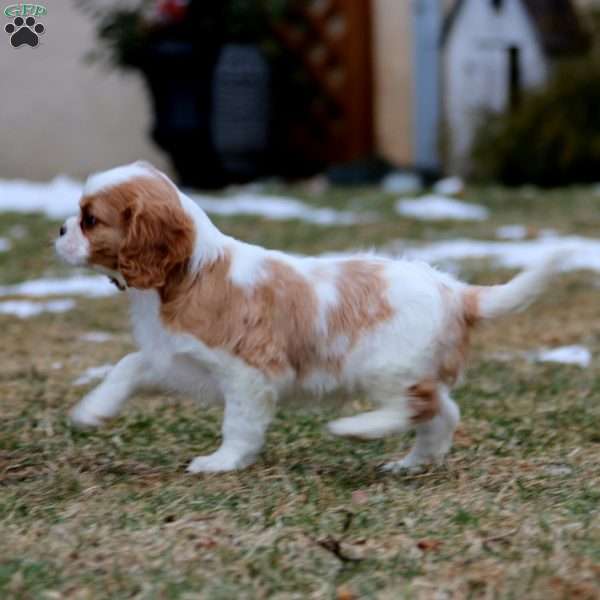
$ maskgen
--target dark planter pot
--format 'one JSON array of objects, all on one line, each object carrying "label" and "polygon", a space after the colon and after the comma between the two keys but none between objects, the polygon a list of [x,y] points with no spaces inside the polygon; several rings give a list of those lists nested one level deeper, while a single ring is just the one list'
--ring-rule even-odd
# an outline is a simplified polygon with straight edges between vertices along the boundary
[{"label": "dark planter pot", "polygon": [[232,181],[243,182],[256,178],[268,172],[269,128],[271,111],[270,90],[270,71],[267,63],[259,49],[255,45],[241,44],[226,44],[221,50],[213,76],[211,123],[212,138],[223,168]]},{"label": "dark planter pot", "polygon": [[152,138],[170,157],[181,182],[184,186],[204,188],[218,188],[224,185],[227,179],[212,141],[211,128],[211,96],[212,78],[218,53],[216,49],[198,53],[191,42],[165,40],[154,44],[148,49],[140,66],[151,94],[154,112]]},{"label": "dark planter pot", "polygon": [[186,186],[208,189],[249,181],[268,172],[269,124],[270,107],[269,96],[269,67],[258,49],[254,46],[233,44],[199,52],[191,42],[164,40],[153,44],[147,51],[140,65],[151,95],[154,112],[152,138],[170,156],[181,183]]}]

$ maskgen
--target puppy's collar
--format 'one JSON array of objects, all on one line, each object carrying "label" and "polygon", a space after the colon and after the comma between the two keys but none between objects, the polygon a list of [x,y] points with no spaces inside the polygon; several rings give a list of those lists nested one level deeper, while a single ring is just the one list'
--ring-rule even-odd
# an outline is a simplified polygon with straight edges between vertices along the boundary
[{"label": "puppy's collar", "polygon": [[110,276],[109,277],[110,282],[114,284],[120,291],[124,291],[127,289],[127,285],[124,279]]},{"label": "puppy's collar", "polygon": [[107,276],[112,284],[113,284],[121,291],[125,291],[128,287],[125,279],[122,274],[115,270],[110,269],[100,266],[94,266],[95,270]]}]

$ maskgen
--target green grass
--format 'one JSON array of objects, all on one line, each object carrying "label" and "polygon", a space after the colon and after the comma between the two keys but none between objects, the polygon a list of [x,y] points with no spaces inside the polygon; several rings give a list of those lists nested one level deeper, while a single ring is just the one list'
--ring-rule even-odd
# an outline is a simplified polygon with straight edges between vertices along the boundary
[{"label": "green grass", "polygon": [[[595,357],[590,368],[530,363],[517,353],[542,346],[585,343],[597,357],[600,349],[600,307],[595,273],[562,275],[549,294],[528,312],[482,327],[474,336],[471,362],[463,384],[454,392],[464,417],[447,464],[418,475],[383,475],[376,467],[386,459],[402,454],[410,445],[410,436],[361,444],[331,438],[323,432],[325,423],[339,414],[356,412],[362,401],[355,397],[346,405],[283,407],[271,428],[266,449],[257,464],[239,473],[192,477],[183,468],[193,456],[211,451],[218,445],[221,409],[197,407],[190,400],[152,394],[134,399],[122,417],[98,432],[81,432],[69,427],[65,414],[91,386],[75,387],[71,383],[85,368],[117,360],[133,347],[128,330],[125,297],[77,301],[77,308],[69,313],[22,320],[0,315],[0,598],[211,598],[339,598],[415,598],[590,599],[600,597],[600,365]],[[314,196],[301,186],[271,191],[303,197],[313,204],[353,210],[375,210],[383,216],[379,222],[349,227],[321,227],[295,222],[272,222],[255,218],[217,219],[217,224],[229,233],[249,241],[296,252],[314,253],[384,245],[396,239],[431,240],[459,237],[493,239],[498,224],[522,223],[534,231],[545,228],[596,237],[600,229],[600,199],[584,187],[548,192],[494,188],[469,190],[468,197],[488,205],[493,217],[485,222],[428,224],[394,216],[392,196],[373,189],[335,190]],[[60,225],[38,216],[0,215],[0,237],[12,238],[13,250],[0,254],[0,285],[69,271],[55,261],[48,243]],[[503,280],[510,274],[473,263],[465,274],[470,280],[489,283]],[[81,341],[80,335],[93,329],[114,333],[111,342],[97,344]],[[28,234],[15,240],[14,226],[23,226]],[[513,353],[514,358],[500,359],[501,353]]]}]

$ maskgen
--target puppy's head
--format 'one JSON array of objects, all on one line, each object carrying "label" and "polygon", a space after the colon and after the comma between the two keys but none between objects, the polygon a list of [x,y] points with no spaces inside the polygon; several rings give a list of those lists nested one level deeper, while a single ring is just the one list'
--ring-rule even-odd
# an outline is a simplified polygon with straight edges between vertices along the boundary
[{"label": "puppy's head", "polygon": [[125,281],[128,286],[142,289],[161,288],[167,283],[170,274],[175,270],[184,267],[192,254],[194,243],[194,228],[192,220],[183,209],[176,188],[164,175],[145,163],[135,163],[91,176],[86,182],[80,202],[80,214],[67,220],[60,229],[60,234],[55,243],[57,254],[66,262],[75,266],[91,266]]}]

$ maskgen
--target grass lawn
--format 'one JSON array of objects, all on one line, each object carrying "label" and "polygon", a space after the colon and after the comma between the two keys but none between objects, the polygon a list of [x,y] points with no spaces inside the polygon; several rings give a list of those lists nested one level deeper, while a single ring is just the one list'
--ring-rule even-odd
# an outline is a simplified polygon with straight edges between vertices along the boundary
[{"label": "grass lawn", "polygon": [[[600,277],[593,272],[563,274],[534,309],[481,327],[474,337],[469,370],[455,394],[464,416],[447,464],[419,475],[385,475],[376,468],[386,459],[400,455],[410,446],[410,436],[360,444],[331,438],[323,430],[327,420],[359,410],[362,399],[323,408],[283,408],[271,428],[267,448],[257,464],[244,471],[226,475],[190,476],[183,469],[191,457],[212,451],[219,442],[221,408],[199,408],[189,400],[158,395],[135,397],[122,417],[96,432],[78,432],[67,424],[65,413],[90,387],[71,384],[86,368],[115,362],[132,348],[125,296],[79,300],[71,312],[24,319],[0,315],[0,599],[117,598],[304,599],[420,598],[600,599],[600,341]],[[425,223],[393,215],[393,197],[375,189],[331,190],[316,196],[299,187],[274,190],[303,197],[312,204],[379,212],[379,221],[359,226],[331,227],[248,218],[215,219],[222,230],[248,241],[297,252],[310,253],[379,246],[398,239],[431,241],[459,237],[493,239],[498,225],[516,223],[600,238],[600,198],[584,187],[546,193],[533,190],[469,189],[467,197],[490,207],[492,218],[480,223]],[[69,271],[56,263],[48,242],[59,226],[41,216],[0,215],[0,237],[10,237],[16,224],[25,228],[25,236],[13,240],[13,250],[0,254],[0,285],[46,275],[66,275]],[[522,351],[576,343],[586,345],[595,356],[589,368],[527,362]],[[462,276],[478,284],[504,281],[511,273],[470,262]],[[110,340],[99,344],[80,339],[83,334],[97,330],[113,334]]]}]

